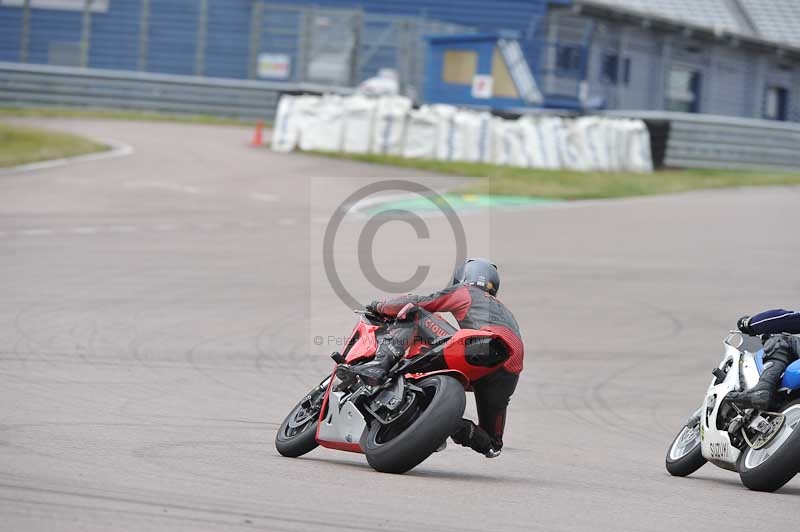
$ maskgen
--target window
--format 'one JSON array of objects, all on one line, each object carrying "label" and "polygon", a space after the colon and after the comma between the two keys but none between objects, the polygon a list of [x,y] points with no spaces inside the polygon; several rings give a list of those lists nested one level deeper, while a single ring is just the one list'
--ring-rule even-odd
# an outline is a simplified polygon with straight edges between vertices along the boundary
[{"label": "window", "polygon": [[495,47],[492,60],[493,95],[498,97],[515,98],[520,98],[514,81],[508,70],[506,63],[498,47]]},{"label": "window", "polygon": [[607,53],[603,56],[601,72],[601,80],[609,83],[615,85],[618,83],[619,64],[619,56],[615,53]]},{"label": "window", "polygon": [[666,108],[670,111],[697,113],[699,112],[701,80],[701,76],[699,72],[685,67],[673,67],[669,72],[668,80]]},{"label": "window", "polygon": [[477,52],[460,50],[445,50],[444,57],[442,75],[442,79],[445,83],[467,85],[471,85],[477,70],[478,57]]},{"label": "window", "polygon": [[580,47],[571,45],[565,46],[557,46],[556,55],[556,70],[562,73],[579,73],[581,66],[581,51]]},{"label": "window", "polygon": [[788,105],[788,90],[783,87],[768,87],[766,91],[766,97],[764,113],[764,117],[771,120],[786,121],[787,119]]},{"label": "window", "polygon": [[630,83],[631,71],[631,58],[626,57],[623,62],[623,82],[626,86]]}]

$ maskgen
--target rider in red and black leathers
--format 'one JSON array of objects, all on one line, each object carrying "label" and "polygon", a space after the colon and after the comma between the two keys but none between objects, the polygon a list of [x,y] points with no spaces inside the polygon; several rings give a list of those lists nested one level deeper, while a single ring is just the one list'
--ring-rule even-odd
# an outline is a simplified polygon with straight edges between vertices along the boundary
[{"label": "rider in red and black leathers", "polygon": [[[508,351],[508,357],[500,369],[472,383],[480,422],[477,426],[469,420],[463,420],[460,428],[452,436],[454,441],[488,456],[494,456],[502,449],[507,405],[516,387],[519,375],[523,368],[524,347],[518,323],[508,308],[495,297],[499,286],[499,276],[496,266],[483,259],[469,259],[455,276],[454,285],[430,295],[407,295],[371,303],[369,307],[379,314],[394,317],[406,306],[411,303],[429,312],[451,312],[461,328],[482,330],[494,333],[502,339]],[[343,369],[363,377],[375,372],[380,376],[401,356],[413,332],[410,328],[393,330],[376,355],[376,361],[367,365],[348,367]]]},{"label": "rider in red and black leathers", "polygon": [[407,304],[411,303],[430,312],[449,312],[454,316],[462,329],[472,329],[488,331],[499,335],[510,349],[509,357],[502,367],[505,371],[518,376],[523,368],[524,345],[522,341],[518,323],[508,308],[494,296],[477,286],[460,283],[429,295],[405,295],[377,302],[376,309],[380,315],[395,317]]}]

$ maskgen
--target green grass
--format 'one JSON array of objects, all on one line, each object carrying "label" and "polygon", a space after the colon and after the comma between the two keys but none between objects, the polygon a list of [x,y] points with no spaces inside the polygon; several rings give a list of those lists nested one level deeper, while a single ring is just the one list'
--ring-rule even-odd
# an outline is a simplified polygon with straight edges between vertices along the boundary
[{"label": "green grass", "polygon": [[484,164],[412,159],[406,159],[394,156],[329,153],[319,153],[325,156],[399,167],[425,170],[438,173],[474,178],[454,193],[496,195],[567,199],[599,199],[674,193],[693,190],[753,186],[800,184],[800,172],[719,170],[705,169],[672,169],[658,171],[652,174],[585,172],[541,170]]},{"label": "green grass", "polygon": [[0,122],[0,167],[7,167],[47,160],[69,157],[107,150],[108,147],[76,135],[46,131],[27,127],[14,126]]},{"label": "green grass", "polygon": [[255,120],[251,121],[206,115],[178,114],[110,109],[79,109],[55,107],[29,108],[0,108],[0,117],[74,118],[103,119],[138,121],[170,122],[215,125],[250,126],[255,124]]}]

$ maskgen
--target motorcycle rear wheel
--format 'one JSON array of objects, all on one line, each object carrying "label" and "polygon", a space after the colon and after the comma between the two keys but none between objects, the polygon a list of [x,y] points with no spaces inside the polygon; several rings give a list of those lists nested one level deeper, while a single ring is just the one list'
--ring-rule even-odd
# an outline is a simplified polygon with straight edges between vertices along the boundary
[{"label": "motorcycle rear wheel", "polygon": [[749,490],[768,492],[776,491],[792,479],[800,469],[800,399],[781,408],[780,413],[787,417],[778,434],[762,449],[755,450],[749,447],[742,452],[737,463],[737,467],[742,482]]},{"label": "motorcycle rear wheel", "polygon": [[377,471],[398,474],[405,473],[420,464],[439,448],[444,441],[455,431],[462,417],[466,403],[466,396],[462,384],[454,378],[446,375],[433,375],[414,383],[425,391],[413,414],[387,425],[374,421],[362,440],[361,445],[370,466]]},{"label": "motorcycle rear wheel", "polygon": [[[304,399],[293,408],[284,420],[277,432],[275,440],[276,449],[282,456],[295,458],[304,455],[317,447],[316,434],[324,391],[317,387],[310,394],[310,400]],[[310,407],[303,406],[307,401],[311,403]]]}]

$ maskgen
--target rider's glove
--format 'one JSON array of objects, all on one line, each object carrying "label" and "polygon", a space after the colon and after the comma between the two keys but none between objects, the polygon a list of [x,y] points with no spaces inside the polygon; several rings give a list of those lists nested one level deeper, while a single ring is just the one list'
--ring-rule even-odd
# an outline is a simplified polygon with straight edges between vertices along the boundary
[{"label": "rider's glove", "polygon": [[367,305],[366,304],[365,310],[375,315],[380,316],[382,315],[381,308],[383,301],[381,300],[374,300]]},{"label": "rider's glove", "polygon": [[755,333],[751,327],[750,323],[751,317],[749,316],[743,316],[738,320],[737,325],[738,329],[743,333],[754,337]]}]

